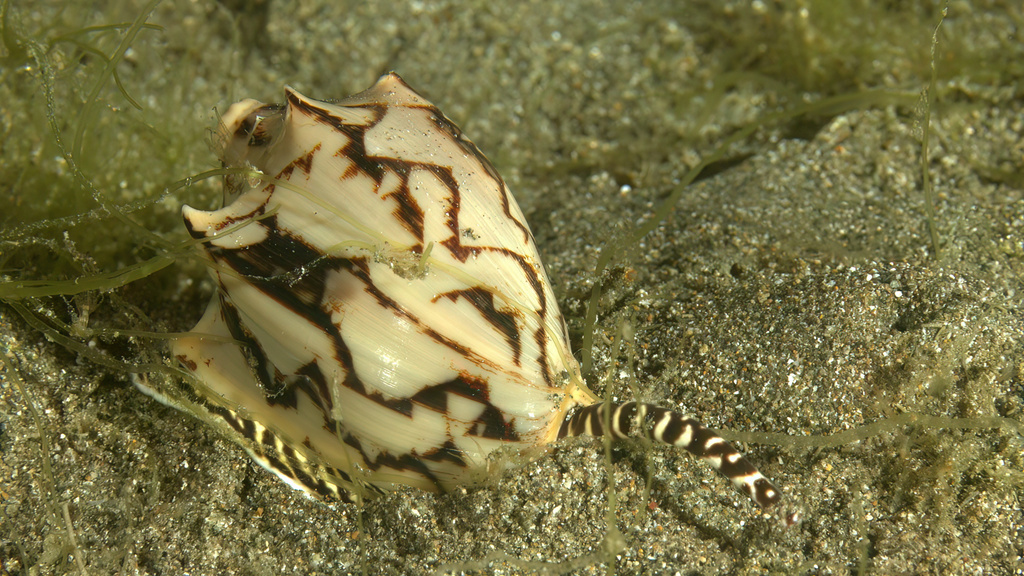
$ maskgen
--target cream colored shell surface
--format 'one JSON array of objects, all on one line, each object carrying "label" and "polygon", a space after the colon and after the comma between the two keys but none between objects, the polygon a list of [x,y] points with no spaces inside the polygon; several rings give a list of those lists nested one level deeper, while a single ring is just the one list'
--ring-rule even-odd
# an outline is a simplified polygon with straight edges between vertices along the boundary
[{"label": "cream colored shell surface", "polygon": [[195,378],[202,404],[248,440],[247,449],[264,465],[299,488],[340,496],[344,489],[385,487],[393,481],[436,490],[473,480],[488,468],[487,454],[502,446],[534,446],[551,441],[571,404],[588,399],[567,344],[566,330],[522,212],[491,164],[437,108],[410,89],[398,76],[390,73],[365,92],[335,103],[319,102],[287,89],[285,105],[267,105],[246,99],[226,112],[219,131],[224,164],[240,171],[225,179],[225,207],[209,212],[184,207],[186,225],[207,256],[219,290],[193,333],[172,343],[173,354]]}]

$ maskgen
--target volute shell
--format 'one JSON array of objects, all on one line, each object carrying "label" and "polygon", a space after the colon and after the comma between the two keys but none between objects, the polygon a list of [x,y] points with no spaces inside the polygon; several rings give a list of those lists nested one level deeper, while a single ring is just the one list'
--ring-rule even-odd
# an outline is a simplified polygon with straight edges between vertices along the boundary
[{"label": "volute shell", "polygon": [[212,400],[238,418],[264,424],[279,444],[308,447],[304,458],[376,482],[401,482],[427,489],[448,489],[487,467],[487,454],[499,447],[517,444],[535,446],[552,441],[573,398],[592,399],[581,387],[578,367],[568,348],[566,328],[522,213],[490,162],[439,110],[390,73],[366,91],[335,103],[318,102],[287,88],[285,106],[270,106],[248,99],[232,106],[221,119],[222,160],[228,167],[252,167],[264,175],[254,182],[243,174],[226,180],[224,208],[207,213],[187,206],[182,211],[191,236],[202,240],[219,290],[194,333],[173,343],[173,354],[205,385]]}]

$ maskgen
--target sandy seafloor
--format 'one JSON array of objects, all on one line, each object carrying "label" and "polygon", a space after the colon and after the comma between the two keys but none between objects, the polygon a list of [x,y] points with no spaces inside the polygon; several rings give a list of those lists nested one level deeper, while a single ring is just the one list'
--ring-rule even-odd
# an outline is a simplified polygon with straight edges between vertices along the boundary
[{"label": "sandy seafloor", "polygon": [[[954,3],[943,30],[928,169],[935,193],[940,253],[933,252],[925,219],[917,93],[927,84],[927,54],[939,7],[925,1],[892,13],[858,2],[847,25],[817,11],[829,3],[571,3],[366,3],[274,2],[235,28],[228,8],[165,1],[148,20],[164,30],[142,30],[118,75],[145,110],[136,113],[107,82],[87,141],[83,170],[118,203],[157,196],[168,183],[216,165],[205,136],[213,113],[242,97],[279,100],[284,83],[319,98],[340,97],[367,87],[378,74],[393,68],[457,122],[504,174],[528,217],[578,350],[598,251],[660,206],[686,172],[741,126],[806,100],[880,87],[895,95],[760,129],[681,194],[673,212],[599,280],[605,287],[596,329],[591,387],[630,399],[627,377],[635,373],[640,399],[668,404],[751,442],[743,447],[802,513],[803,523],[785,530],[703,464],[671,449],[618,445],[612,457],[620,539],[608,541],[607,474],[600,441],[574,440],[486,485],[443,495],[404,490],[359,507],[310,501],[251,463],[239,448],[203,425],[136,392],[125,370],[105,367],[45,339],[7,305],[0,305],[0,334],[6,366],[0,396],[0,575],[69,574],[606,574],[612,556],[616,574],[1024,574],[1024,319],[1024,216],[1020,12],[1009,3]],[[33,69],[6,66],[0,86],[5,103],[3,194],[16,212],[4,222],[3,258],[20,262],[12,232],[27,221],[92,210],[56,156]],[[139,306],[163,332],[188,330],[212,290],[198,262],[186,260],[110,296],[76,301],[66,309],[93,305],[93,327],[117,327],[123,306]],[[61,29],[132,20],[142,6],[66,10],[50,32],[44,24],[60,2],[14,3],[11,11],[25,30],[45,38]],[[110,271],[140,259],[129,232],[107,218],[74,245]],[[209,185],[178,191],[134,217],[175,243],[185,239],[176,215],[182,202],[213,208],[217,191]],[[57,96],[69,142],[80,105],[60,100],[68,84],[86,94],[102,62],[60,63]],[[30,403],[38,409],[49,452],[44,459]],[[25,188],[47,179],[13,175],[52,173],[52,187]],[[139,362],[130,346],[103,353]],[[27,277],[46,276],[46,263],[36,260]],[[615,357],[613,340],[624,330],[630,337]],[[138,339],[157,357],[163,342]],[[779,53],[803,55],[802,61],[773,61]],[[13,385],[15,363],[29,398]],[[100,44],[110,53],[119,36]]]}]

